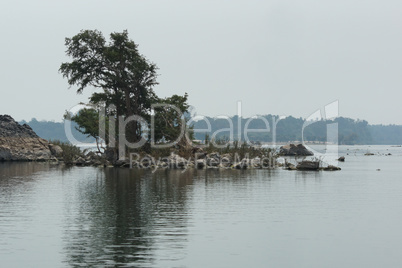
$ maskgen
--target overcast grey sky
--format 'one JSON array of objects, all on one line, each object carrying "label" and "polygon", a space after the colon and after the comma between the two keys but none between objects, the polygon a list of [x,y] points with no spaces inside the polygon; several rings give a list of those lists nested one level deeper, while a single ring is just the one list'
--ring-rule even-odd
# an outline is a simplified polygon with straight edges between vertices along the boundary
[{"label": "overcast grey sky", "polygon": [[85,102],[92,92],[89,88],[83,95],[77,95],[57,71],[61,63],[69,60],[65,55],[64,38],[73,36],[83,29],[97,29],[107,36],[111,32],[127,29],[131,38],[138,44],[140,52],[160,67],[159,85],[154,90],[161,96],[188,93],[190,102],[200,115],[234,115],[237,111],[237,101],[242,101],[243,116],[263,114],[291,115],[304,118],[329,103],[339,99],[340,116],[365,119],[371,123],[402,124],[402,72],[402,2],[395,0],[331,0],[282,0],[268,1],[210,0],[184,1],[167,0],[93,1],[59,1],[51,0],[35,1],[1,0],[0,7],[1,38],[0,55],[1,84],[0,114],[9,114],[18,120],[34,118],[61,121],[64,112],[79,102]]}]

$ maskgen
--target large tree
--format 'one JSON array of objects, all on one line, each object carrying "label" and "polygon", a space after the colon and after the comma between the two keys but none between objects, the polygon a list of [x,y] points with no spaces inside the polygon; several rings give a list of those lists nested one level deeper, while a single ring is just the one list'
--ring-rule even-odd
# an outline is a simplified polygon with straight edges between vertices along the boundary
[{"label": "large tree", "polygon": [[[112,104],[116,107],[116,116],[126,116],[137,115],[145,117],[150,114],[151,102],[155,95],[152,87],[157,84],[156,75],[157,66],[152,63],[139,53],[137,44],[133,41],[129,39],[127,31],[111,33],[109,42],[106,41],[101,32],[94,30],[84,30],[71,38],[65,38],[65,44],[67,48],[66,54],[73,59],[71,62],[62,63],[59,70],[68,80],[69,86],[78,86],[77,93],[81,93],[84,89],[89,87],[102,89],[101,92],[94,93],[90,99],[92,103],[97,104],[103,102],[108,106]],[[135,142],[141,139],[141,128],[135,121],[128,125],[126,136]]]},{"label": "large tree", "polygon": [[[187,121],[183,114],[188,113],[187,94],[180,96],[176,95],[162,99],[154,93],[153,88],[157,83],[157,66],[149,61],[137,51],[139,46],[129,39],[127,31],[120,33],[111,33],[109,42],[107,42],[100,31],[85,30],[70,38],[66,38],[65,43],[67,49],[66,53],[73,61],[60,64],[60,71],[68,80],[69,86],[77,86],[77,93],[81,93],[86,87],[100,89],[91,95],[90,102],[94,108],[81,110],[77,115],[71,117],[79,126],[80,131],[95,138],[99,142],[101,137],[108,137],[107,133],[99,133],[95,123],[100,121],[106,123],[108,119],[99,117],[99,107],[105,105],[105,116],[122,116],[126,118],[135,115],[140,116],[148,122],[154,121],[154,125],[148,125],[145,129],[154,128],[154,137],[148,134],[149,142],[153,137],[153,142],[168,141],[176,141],[180,147],[188,147],[187,139],[180,134],[184,131],[188,133]],[[144,128],[134,120],[128,124],[125,130],[126,138],[132,142],[139,142],[143,137]],[[165,105],[153,106],[153,104],[164,103]]]}]

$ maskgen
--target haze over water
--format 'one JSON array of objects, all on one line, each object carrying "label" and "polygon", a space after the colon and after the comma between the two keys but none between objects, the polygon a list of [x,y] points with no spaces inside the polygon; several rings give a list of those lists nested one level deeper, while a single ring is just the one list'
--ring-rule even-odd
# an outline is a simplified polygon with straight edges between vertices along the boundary
[{"label": "haze over water", "polygon": [[[73,266],[120,267],[399,267],[402,262],[400,252],[402,217],[402,182],[400,178],[402,154],[402,147],[378,146],[340,146],[341,154],[346,156],[346,162],[340,164],[342,170],[335,172],[309,172],[277,170],[160,170],[154,173],[146,170],[82,167],[65,168],[45,163],[0,163],[0,262],[8,267],[69,267]],[[377,154],[373,156],[363,156],[368,151]]]}]

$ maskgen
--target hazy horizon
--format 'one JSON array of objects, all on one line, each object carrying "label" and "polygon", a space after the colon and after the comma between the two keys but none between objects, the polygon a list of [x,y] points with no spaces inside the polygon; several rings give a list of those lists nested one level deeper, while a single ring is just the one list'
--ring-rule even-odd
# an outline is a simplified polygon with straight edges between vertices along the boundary
[{"label": "hazy horizon", "polygon": [[[14,120],[18,122],[24,122],[28,123],[34,120],[41,122],[63,123],[63,120],[52,120],[54,119],[49,120],[45,119],[39,119],[35,117],[33,117],[30,119],[25,119],[17,120],[17,119],[13,117]],[[356,121],[366,121],[370,125],[382,125],[386,126],[393,125],[402,126],[402,124],[374,124],[370,122],[363,118],[356,119],[348,117],[347,117],[340,116],[336,118],[342,118],[352,119]],[[219,118],[219,116],[205,116],[205,117],[218,120],[224,120],[226,119]],[[301,118],[304,120],[308,120],[306,118],[302,117],[297,117],[290,115],[288,115],[284,118],[291,117],[298,119]],[[256,116],[266,116],[270,115],[279,117],[281,115],[265,114],[259,114]],[[242,116],[243,121],[244,120],[252,118],[254,116]],[[230,118],[231,118],[238,115],[226,115]],[[204,121],[201,119],[197,119],[199,120],[194,120],[194,122],[200,121]],[[331,118],[327,120],[334,120],[335,118]],[[315,120],[310,120],[315,122],[317,121]]]},{"label": "hazy horizon", "polygon": [[402,34],[402,2],[394,0],[348,1],[260,1],[256,0],[246,1],[152,1],[81,1],[57,2],[46,0],[38,2],[4,0],[1,5],[2,41],[0,47],[4,57],[0,64],[3,97],[0,101],[0,114],[8,114],[18,121],[43,120],[60,122],[65,111],[81,102],[85,102],[92,92],[89,88],[81,95],[77,95],[74,88],[68,89],[68,83],[58,72],[61,63],[71,60],[65,56],[64,38],[73,36],[83,29],[99,29],[107,39],[111,32],[128,30],[130,38],[138,44],[140,52],[159,67],[159,84],[154,91],[162,97],[174,94],[189,93],[189,103],[196,108],[197,114],[206,116],[237,115],[237,101],[242,101],[242,115],[246,117],[269,114],[307,118],[314,112],[335,101],[339,101],[339,116],[364,120],[372,124],[402,124],[400,100],[402,96],[400,88],[402,81]]}]

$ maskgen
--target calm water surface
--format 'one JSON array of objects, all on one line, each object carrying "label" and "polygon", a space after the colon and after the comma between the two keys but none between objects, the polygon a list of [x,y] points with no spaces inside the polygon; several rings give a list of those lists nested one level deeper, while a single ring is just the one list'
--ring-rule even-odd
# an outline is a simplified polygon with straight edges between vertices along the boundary
[{"label": "calm water surface", "polygon": [[[386,146],[358,147],[341,147],[342,154],[346,156],[346,163],[339,163],[343,171],[333,172],[300,172],[281,170],[187,170],[162,170],[154,172],[123,169],[83,167],[63,168],[51,164],[35,163],[0,163],[0,267],[240,267],[402,267],[402,148]],[[366,151],[374,152],[376,156],[363,156]]]}]

